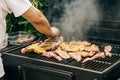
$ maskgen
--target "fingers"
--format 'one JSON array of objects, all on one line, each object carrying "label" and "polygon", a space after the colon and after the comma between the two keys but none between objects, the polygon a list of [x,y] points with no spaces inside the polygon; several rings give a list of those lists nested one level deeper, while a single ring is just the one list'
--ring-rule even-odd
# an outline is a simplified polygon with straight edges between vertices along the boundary
[{"label": "fingers", "polygon": [[60,34],[59,29],[55,27],[51,27],[52,32],[53,36],[54,38],[54,36],[58,36]]}]

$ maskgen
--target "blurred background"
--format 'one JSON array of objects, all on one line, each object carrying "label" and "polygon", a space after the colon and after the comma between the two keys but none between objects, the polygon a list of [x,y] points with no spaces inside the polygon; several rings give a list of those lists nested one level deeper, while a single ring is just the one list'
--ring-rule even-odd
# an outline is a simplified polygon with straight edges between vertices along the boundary
[{"label": "blurred background", "polygon": [[[77,32],[78,28],[81,28],[78,32],[81,32],[85,26],[87,26],[85,30],[87,32],[90,28],[90,26],[97,25],[98,25],[100,21],[104,21],[119,22],[120,20],[120,0],[30,0],[34,6],[42,11],[45,16],[46,16],[49,21],[51,25],[51,26],[55,26],[60,28],[62,33],[65,34],[66,34],[65,37],[68,36],[68,32],[69,34],[69,36],[75,33],[73,32],[75,31]],[[7,16],[7,32],[8,34],[12,32],[18,31],[27,31],[35,35],[37,39],[45,39],[46,37],[42,34],[35,30],[33,26],[31,24],[21,17],[15,18],[12,13]],[[80,37],[84,36],[84,32],[83,32],[81,33],[80,33]],[[76,26],[76,28],[74,29],[72,28]],[[119,26],[117,26],[117,29],[119,29]],[[89,26],[86,25],[90,24],[89,25]],[[69,28],[69,31],[68,30]]]}]

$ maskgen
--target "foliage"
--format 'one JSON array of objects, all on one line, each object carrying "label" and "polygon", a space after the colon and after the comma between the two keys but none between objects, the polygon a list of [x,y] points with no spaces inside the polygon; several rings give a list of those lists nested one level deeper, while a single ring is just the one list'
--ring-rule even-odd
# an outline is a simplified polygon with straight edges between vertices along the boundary
[{"label": "foliage", "polygon": [[[8,36],[11,32],[22,31],[27,31],[33,34],[38,38],[40,39],[41,38],[45,38],[45,36],[37,31],[29,22],[22,17],[19,17],[15,18],[13,14],[9,14],[7,17],[7,30]],[[46,13],[48,8],[48,4],[47,0],[30,0],[33,5],[37,8],[43,12],[44,15]]]}]

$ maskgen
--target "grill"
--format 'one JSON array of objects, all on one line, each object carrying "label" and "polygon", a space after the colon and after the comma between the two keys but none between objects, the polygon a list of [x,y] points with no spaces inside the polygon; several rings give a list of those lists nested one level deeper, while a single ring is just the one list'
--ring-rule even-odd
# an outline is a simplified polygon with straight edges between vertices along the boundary
[{"label": "grill", "polygon": [[[96,59],[85,63],[79,62],[77,62],[73,59],[62,60],[61,62],[53,58],[49,58],[33,53],[23,54],[20,52],[21,48],[25,47],[25,45],[17,46],[10,45],[6,48],[2,50],[1,50],[3,54],[3,59],[5,67],[6,74],[6,78],[10,80],[119,80],[120,72],[120,34],[119,36],[120,31],[120,27],[119,17],[115,16],[116,15],[110,13],[105,14],[106,10],[106,8],[108,8],[115,5],[114,4],[120,5],[117,2],[117,0],[106,0],[102,2],[101,0],[99,2],[103,9],[103,13],[104,19],[100,20],[101,21],[95,20],[97,21],[89,20],[84,24],[88,25],[93,22],[94,24],[86,34],[86,40],[91,42],[92,43],[99,45],[101,51],[103,51],[104,46],[110,44],[112,47],[112,52],[111,50],[112,56],[113,57],[107,57],[103,59]],[[53,22],[53,18],[54,16],[57,20],[58,19],[62,16],[61,15],[63,7],[62,4],[64,4],[67,0],[50,0],[48,7],[49,6],[48,12],[49,10],[48,17],[49,21]],[[62,9],[53,8],[53,5],[58,4],[59,2],[59,5],[58,6]],[[15,74],[11,74],[12,71]],[[55,13],[58,15],[53,15]],[[109,14],[112,16],[110,18]],[[108,5],[108,3],[111,3],[111,4]],[[99,25],[96,24],[99,22]],[[55,24],[58,26],[61,26],[59,25]],[[68,0],[70,1],[72,1],[73,0]],[[113,2],[113,5],[112,3],[110,2]],[[116,10],[112,11],[115,12],[115,11]],[[52,12],[53,10],[53,14]]]},{"label": "grill", "polygon": [[[73,76],[72,76],[71,80],[113,80],[117,79],[120,75],[120,69],[119,71],[120,65],[120,55],[119,53],[120,49],[120,45],[115,44],[111,44],[113,48],[112,51],[113,56],[111,57],[107,57],[103,59],[96,59],[92,61],[84,63],[75,61],[76,60],[72,59],[63,60],[60,62],[57,60],[53,58],[48,58],[41,55],[36,54],[34,53],[22,54],[20,51],[22,47],[25,47],[23,46],[11,46],[3,50],[4,53],[3,54],[16,57],[21,58],[23,59],[20,61],[25,60],[25,64],[30,63],[30,65],[27,65],[27,68],[31,66],[32,63],[32,67],[33,69],[33,66],[37,65],[39,65],[43,64],[44,67],[48,67],[62,70],[71,72]],[[101,50],[103,50],[103,47],[109,43],[104,43],[99,40],[92,38],[94,39],[89,39],[94,41],[91,41],[93,43],[94,42],[94,43],[99,45]],[[17,64],[17,66],[21,65],[21,62],[18,61]],[[89,76],[91,77],[86,78],[86,76],[90,75]],[[33,80],[35,79],[31,79],[29,80]],[[22,64],[24,64],[23,61]],[[37,63],[38,61],[39,63],[39,64]],[[33,62],[35,64],[33,65]],[[36,67],[39,68],[39,67],[40,66]],[[56,74],[57,74],[59,73],[54,73]],[[44,77],[43,80],[45,79]],[[24,79],[27,80],[29,79]],[[14,62],[13,60],[12,62]],[[42,70],[44,70],[43,68]],[[55,72],[51,72],[53,73]],[[54,80],[54,78],[52,79]]]}]

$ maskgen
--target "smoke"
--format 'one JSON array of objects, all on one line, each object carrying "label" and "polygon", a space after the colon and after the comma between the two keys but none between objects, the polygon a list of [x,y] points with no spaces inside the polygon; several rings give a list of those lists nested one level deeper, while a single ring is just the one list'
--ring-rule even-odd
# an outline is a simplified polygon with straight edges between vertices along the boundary
[{"label": "smoke", "polygon": [[[61,33],[64,37],[64,38],[68,40],[75,39],[83,39],[87,38],[85,36],[86,32],[90,30],[91,26],[93,26],[95,24],[94,20],[99,20],[99,11],[96,0],[72,0],[72,2],[70,3],[66,3],[64,6],[64,13],[60,19],[60,22],[58,23],[56,23],[60,25],[59,29],[60,28]],[[57,24],[55,23],[54,21],[54,24]]]}]

